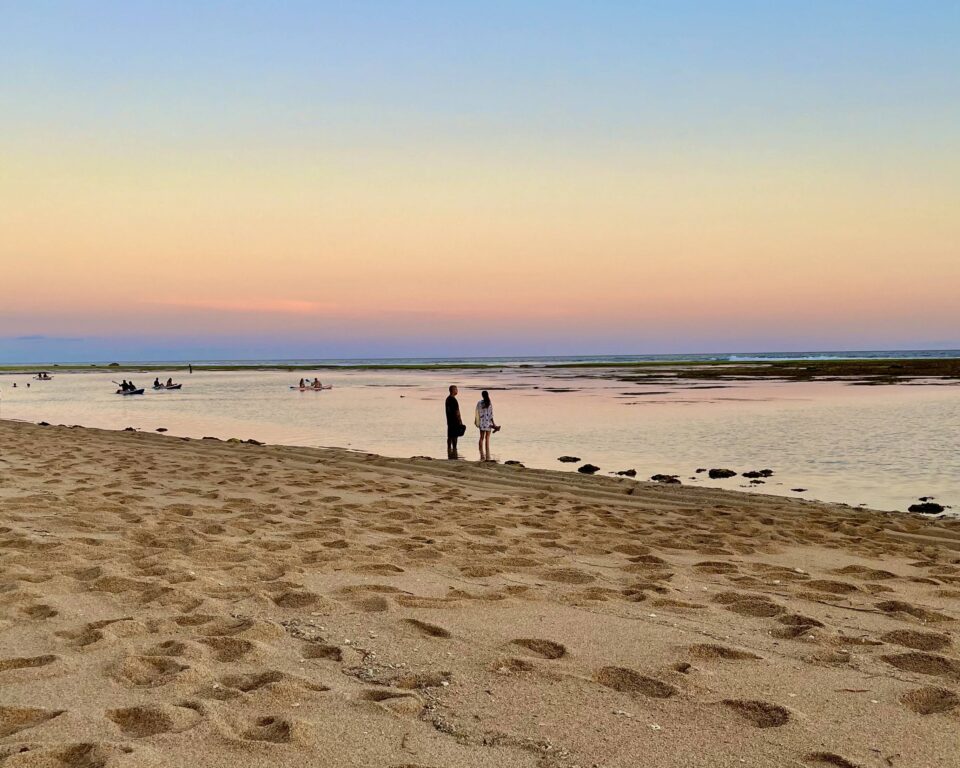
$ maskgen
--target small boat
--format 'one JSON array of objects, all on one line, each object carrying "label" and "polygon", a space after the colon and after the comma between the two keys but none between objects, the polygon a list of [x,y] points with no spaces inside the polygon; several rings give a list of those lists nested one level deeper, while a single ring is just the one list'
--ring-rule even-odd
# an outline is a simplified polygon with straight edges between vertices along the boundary
[{"label": "small boat", "polygon": [[32,377],[36,380],[43,381],[50,381],[53,377],[46,373],[40,373]]},{"label": "small boat", "polygon": [[153,386],[153,390],[180,390],[182,386],[182,382],[178,384],[168,385]]},{"label": "small boat", "polygon": [[115,394],[124,395],[141,395],[145,393],[143,387],[138,389],[130,390],[126,390],[118,389]]},{"label": "small boat", "polygon": [[324,391],[332,389],[334,385],[325,385],[319,388],[310,386],[311,387],[306,387],[290,386],[291,391],[292,390],[304,392],[305,391]]}]

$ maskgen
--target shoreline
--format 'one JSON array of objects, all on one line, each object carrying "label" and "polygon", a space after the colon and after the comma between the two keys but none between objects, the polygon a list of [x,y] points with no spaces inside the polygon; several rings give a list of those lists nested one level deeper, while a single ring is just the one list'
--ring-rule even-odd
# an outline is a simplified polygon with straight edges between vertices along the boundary
[{"label": "shoreline", "polygon": [[298,448],[0,421],[0,571],[9,587],[0,594],[0,754],[6,768],[84,763],[109,768],[272,766],[483,766],[491,768],[633,768],[639,755],[653,755],[664,768],[694,765],[874,765],[878,754],[910,766],[949,764],[960,714],[960,522],[770,496],[495,465],[392,458],[337,449]]},{"label": "shoreline", "polygon": [[[612,379],[625,382],[657,384],[682,380],[693,381],[845,381],[851,384],[874,385],[909,383],[920,380],[960,383],[960,357],[947,358],[877,358],[822,360],[798,359],[773,359],[753,361],[704,360],[657,360],[622,362],[504,363],[457,362],[409,363],[384,363],[194,364],[193,371],[286,371],[293,372],[316,371],[461,371],[508,370],[519,372],[537,371],[547,375],[560,375],[567,371],[586,376]],[[188,364],[63,364],[52,363],[41,365],[0,365],[0,375],[27,374],[46,369],[54,374],[97,372],[136,373],[150,374],[163,372],[180,373],[188,370]]]}]

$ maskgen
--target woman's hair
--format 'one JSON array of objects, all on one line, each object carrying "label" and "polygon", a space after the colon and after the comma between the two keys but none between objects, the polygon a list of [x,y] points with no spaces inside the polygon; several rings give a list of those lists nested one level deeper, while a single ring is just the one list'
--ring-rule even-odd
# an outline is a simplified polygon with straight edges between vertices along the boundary
[{"label": "woman's hair", "polygon": [[491,405],[491,401],[488,393],[485,389],[482,393],[482,400],[485,408],[489,408]]}]

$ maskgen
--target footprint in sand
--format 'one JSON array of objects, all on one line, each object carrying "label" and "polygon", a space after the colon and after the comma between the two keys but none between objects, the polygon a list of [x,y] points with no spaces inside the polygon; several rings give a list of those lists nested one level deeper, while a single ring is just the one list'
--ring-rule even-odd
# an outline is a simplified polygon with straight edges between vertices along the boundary
[{"label": "footprint in sand", "polygon": [[39,604],[26,607],[21,610],[21,614],[30,619],[41,620],[52,618],[58,615],[58,611],[46,604]]},{"label": "footprint in sand", "polygon": [[309,591],[303,590],[289,590],[283,592],[272,598],[273,602],[278,606],[282,608],[293,609],[298,609],[310,607],[316,605],[320,600],[319,596]]},{"label": "footprint in sand", "polygon": [[915,651],[898,654],[892,654],[881,656],[882,660],[900,670],[920,674],[960,679],[960,662],[939,655]]},{"label": "footprint in sand", "polygon": [[733,563],[722,561],[703,561],[693,565],[693,568],[700,573],[716,575],[735,573],[739,571],[738,567]]},{"label": "footprint in sand", "polygon": [[372,595],[365,597],[359,597],[350,603],[359,610],[365,612],[371,613],[376,612],[383,612],[389,610],[389,601],[384,597],[380,595]]},{"label": "footprint in sand", "polygon": [[254,643],[245,639],[230,637],[208,637],[201,640],[203,644],[210,648],[216,661],[223,662],[233,662],[238,661],[252,652],[256,647]]},{"label": "footprint in sand", "polygon": [[812,579],[802,583],[803,589],[809,589],[824,593],[840,595],[860,591],[855,585],[840,581],[817,579]]},{"label": "footprint in sand", "polygon": [[342,650],[338,646],[325,644],[313,643],[306,643],[303,648],[302,652],[303,658],[327,660],[338,662],[342,662]]},{"label": "footprint in sand", "polygon": [[790,719],[790,712],[785,708],[777,705],[755,700],[725,700],[721,703],[730,709],[741,719],[750,725],[757,728],[768,728],[784,726]]},{"label": "footprint in sand", "polygon": [[805,760],[819,766],[831,766],[834,768],[860,768],[860,766],[835,753],[821,752],[816,752],[806,755]]},{"label": "footprint in sand", "polygon": [[293,739],[294,726],[292,722],[279,716],[264,716],[256,719],[242,734],[244,739],[277,743],[290,743]]},{"label": "footprint in sand", "polygon": [[857,565],[852,565],[838,569],[834,572],[841,575],[846,575],[865,580],[885,580],[898,578],[896,574],[885,570],[881,570]]},{"label": "footprint in sand", "polygon": [[554,660],[559,659],[566,655],[567,651],[564,645],[549,640],[521,638],[510,641],[515,645],[519,646],[534,655],[545,659]]},{"label": "footprint in sand", "polygon": [[413,716],[419,715],[423,709],[423,704],[417,696],[406,691],[399,691],[387,689],[368,689],[360,694],[360,700],[375,703],[397,714]]},{"label": "footprint in sand", "polygon": [[947,712],[960,707],[960,696],[950,690],[936,687],[924,687],[908,692],[899,699],[907,708],[920,715],[929,715]]},{"label": "footprint in sand", "polygon": [[885,642],[901,645],[915,650],[932,651],[944,649],[951,645],[951,638],[946,635],[937,633],[909,630],[898,630],[884,633],[880,639]]},{"label": "footprint in sand", "polygon": [[524,659],[511,657],[497,659],[490,666],[491,671],[501,674],[505,674],[526,672],[530,672],[535,669],[535,665]]},{"label": "footprint in sand", "polygon": [[600,669],[596,674],[596,679],[600,684],[617,691],[628,693],[636,693],[655,698],[670,698],[679,692],[675,686],[660,680],[643,675],[631,669],[627,668],[609,666]]},{"label": "footprint in sand", "polygon": [[0,706],[0,738],[5,737],[37,726],[63,714],[65,710],[51,710],[27,707],[14,707]]},{"label": "footprint in sand", "polygon": [[91,743],[81,743],[62,747],[24,747],[19,750],[19,754],[28,755],[29,764],[49,768],[106,768],[117,754],[128,754],[133,751],[130,747]]},{"label": "footprint in sand", "polygon": [[452,634],[447,630],[439,626],[435,625],[417,619],[409,618],[402,621],[415,629],[423,635],[429,637],[447,639],[452,637]]},{"label": "footprint in sand", "polygon": [[58,657],[53,655],[42,655],[34,657],[18,657],[14,658],[0,659],[0,672],[28,668],[34,668],[46,666],[56,661]]},{"label": "footprint in sand", "polygon": [[714,602],[724,605],[726,609],[739,615],[762,618],[769,618],[784,613],[785,609],[764,596],[743,594],[734,592],[725,592],[717,595],[713,598]]},{"label": "footprint in sand", "polygon": [[694,657],[703,660],[730,660],[734,661],[751,660],[759,660],[761,657],[753,653],[715,644],[695,644],[688,647],[689,653]]},{"label": "footprint in sand", "polygon": [[223,686],[246,692],[252,692],[270,684],[277,683],[284,679],[285,675],[281,672],[276,670],[271,670],[264,672],[228,675],[221,678],[220,682]]},{"label": "footprint in sand", "polygon": [[143,738],[169,732],[179,732],[187,730],[198,724],[203,717],[195,708],[184,706],[150,705],[127,708],[114,709],[107,712],[107,717],[119,726],[124,735],[134,738]]},{"label": "footprint in sand", "polygon": [[184,655],[189,652],[189,647],[186,643],[175,640],[167,640],[152,646],[143,653],[148,656],[162,656],[179,657]]},{"label": "footprint in sand", "polygon": [[179,616],[175,621],[179,625],[193,627],[196,634],[208,637],[221,636],[233,636],[252,628],[255,623],[253,619],[238,619],[200,615]]},{"label": "footprint in sand", "polygon": [[950,617],[931,610],[916,606],[906,602],[894,600],[890,600],[877,603],[876,606],[880,611],[902,619],[906,615],[925,622],[936,622],[949,621]]},{"label": "footprint in sand", "polygon": [[386,563],[379,563],[375,564],[362,565],[352,569],[358,573],[380,575],[391,575],[403,573],[404,569],[392,564]]},{"label": "footprint in sand", "polygon": [[175,677],[189,667],[180,663],[169,657],[163,656],[135,656],[131,655],[124,658],[117,667],[113,674],[114,679],[124,684],[139,687],[157,687],[167,684]]}]

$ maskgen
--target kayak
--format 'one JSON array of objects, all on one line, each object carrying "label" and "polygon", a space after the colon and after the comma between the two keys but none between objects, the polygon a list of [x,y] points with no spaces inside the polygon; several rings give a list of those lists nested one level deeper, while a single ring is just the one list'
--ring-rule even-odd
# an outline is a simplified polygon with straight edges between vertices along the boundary
[{"label": "kayak", "polygon": [[319,388],[311,387],[303,387],[291,386],[290,389],[292,390],[304,392],[305,391],[323,391],[328,390],[333,388],[333,385],[326,385]]},{"label": "kayak", "polygon": [[141,389],[129,390],[125,391],[120,389],[116,390],[116,394],[123,395],[140,395],[144,394],[144,388],[139,388]]},{"label": "kayak", "polygon": [[179,390],[182,386],[182,382],[181,384],[169,385],[153,386],[152,388],[155,390]]}]

